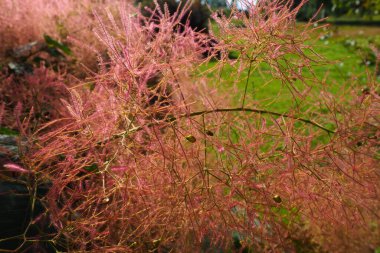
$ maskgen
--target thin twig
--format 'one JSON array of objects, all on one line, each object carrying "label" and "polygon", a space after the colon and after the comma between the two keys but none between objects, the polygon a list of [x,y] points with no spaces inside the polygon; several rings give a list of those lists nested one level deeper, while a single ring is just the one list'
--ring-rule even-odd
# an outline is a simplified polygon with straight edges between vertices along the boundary
[{"label": "thin twig", "polygon": [[[207,110],[199,111],[188,114],[189,113],[182,114],[177,117],[172,117],[164,121],[165,122],[169,123],[177,121],[182,118],[199,116],[213,113],[224,112],[248,112],[262,114],[266,114],[273,115],[281,117],[293,119],[299,121],[310,124],[323,130],[330,134],[336,133],[336,130],[331,130],[325,127],[314,121],[300,117],[286,114],[282,113],[273,112],[273,111],[239,107],[237,108],[219,108],[211,110]],[[113,140],[120,138],[129,134],[137,132],[141,130],[145,127],[150,127],[162,123],[162,121],[154,121],[156,122],[151,122],[142,126],[135,127],[114,135],[96,144],[101,145]]]},{"label": "thin twig", "polygon": [[242,101],[242,106],[240,107],[244,108],[245,104],[246,96],[249,82],[251,74],[252,68],[252,64],[254,60],[255,62],[256,56],[255,59],[251,59],[249,65],[248,74],[245,86],[245,88]]}]

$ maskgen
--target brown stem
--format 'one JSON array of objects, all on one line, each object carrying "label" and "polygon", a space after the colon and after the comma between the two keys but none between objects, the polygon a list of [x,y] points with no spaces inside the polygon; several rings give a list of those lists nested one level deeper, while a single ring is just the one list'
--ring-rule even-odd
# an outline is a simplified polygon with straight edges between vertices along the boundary
[{"label": "brown stem", "polygon": [[[206,110],[195,112],[188,114],[189,113],[182,114],[176,118],[176,117],[169,118],[164,122],[174,122],[182,118],[198,116],[203,115],[220,112],[248,112],[262,114],[268,114],[276,116],[288,118],[303,122],[317,127],[329,133],[336,133],[336,130],[331,130],[325,127],[314,121],[300,117],[286,114],[282,113],[272,112],[274,111],[256,109],[250,108],[236,107],[238,108],[219,108],[211,110]],[[143,129],[143,127],[150,127],[158,124],[163,122],[156,121],[158,122],[152,122],[142,126],[132,128],[126,131],[116,134],[111,137],[97,143],[100,145],[127,135],[131,133],[137,132]]]}]

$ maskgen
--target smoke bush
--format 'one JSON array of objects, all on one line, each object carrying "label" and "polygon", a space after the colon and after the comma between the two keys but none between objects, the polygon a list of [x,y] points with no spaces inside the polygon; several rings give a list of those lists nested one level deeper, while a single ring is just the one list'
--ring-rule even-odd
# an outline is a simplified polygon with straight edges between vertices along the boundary
[{"label": "smoke bush", "polygon": [[[67,42],[69,36],[81,41],[85,41],[93,48],[99,49],[99,44],[92,32],[95,21],[92,12],[94,8],[98,8],[105,9],[105,8],[114,9],[120,1],[109,1],[87,0],[78,1],[72,0],[44,1],[45,0],[5,0],[0,2],[1,15],[0,20],[0,45],[0,55],[4,58],[16,48],[31,42],[43,40],[43,35],[49,35],[56,39]],[[77,59],[89,67],[96,65],[96,58],[92,51],[87,48],[80,47],[75,42],[71,45]]]},{"label": "smoke bush", "polygon": [[[42,66],[36,68],[30,73],[25,73],[24,75],[10,74],[5,73],[0,76],[0,100],[3,106],[3,119],[1,122],[2,125],[12,128],[19,128],[20,131],[27,131],[22,134],[27,134],[30,130],[34,131],[44,123],[62,117],[65,111],[59,100],[68,96],[68,92],[62,75]],[[25,118],[26,122],[21,122]]]},{"label": "smoke bush", "polygon": [[[296,26],[295,17],[299,8],[293,9],[284,1],[259,1],[244,13],[234,9],[230,17],[214,15],[221,33],[219,42],[211,52],[220,52],[221,58],[212,69],[202,72],[199,66],[211,60],[202,57],[209,38],[180,23],[190,4],[172,15],[157,5],[151,17],[145,17],[136,9],[122,5],[116,18],[108,11],[104,16],[95,11],[98,22],[95,34],[107,49],[108,56],[99,59],[101,71],[93,77],[94,89],[90,90],[82,86],[70,89],[71,98],[62,101],[67,107],[66,115],[53,130],[46,132],[43,128],[35,133],[36,144],[24,159],[25,166],[31,169],[37,181],[51,183],[50,190],[43,200],[52,223],[59,233],[49,242],[64,247],[69,251],[116,252],[178,251],[183,252],[225,250],[287,252],[296,250],[296,242],[311,235],[313,250],[350,251],[355,252],[379,245],[379,217],[378,127],[379,97],[374,90],[378,84],[371,78],[368,92],[357,95],[357,87],[348,86],[341,98],[330,94],[323,83],[312,72],[312,65],[321,59],[305,42],[313,30],[312,23]],[[283,85],[292,101],[282,112],[271,111],[266,106],[269,101],[252,99],[248,91],[251,76],[260,73],[269,77],[268,85],[275,81]],[[223,70],[229,68],[236,82],[232,84],[222,76]],[[240,55],[232,61],[227,57],[230,51],[237,51]]]}]

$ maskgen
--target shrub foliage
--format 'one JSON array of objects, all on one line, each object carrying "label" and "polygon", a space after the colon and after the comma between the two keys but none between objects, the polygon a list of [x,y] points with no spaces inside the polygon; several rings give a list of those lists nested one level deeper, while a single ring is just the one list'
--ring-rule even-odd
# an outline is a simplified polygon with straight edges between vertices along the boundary
[{"label": "shrub foliage", "polygon": [[[55,120],[41,126],[39,130],[24,136],[31,142],[22,157],[22,169],[7,165],[8,170],[20,174],[30,185],[49,184],[49,190],[41,200],[52,225],[57,232],[44,241],[72,252],[171,252],[185,252],[223,250],[270,252],[289,252],[298,250],[344,252],[358,252],[376,248],[379,244],[380,183],[378,162],[379,106],[378,82],[369,71],[367,89],[361,92],[353,80],[342,86],[340,95],[330,94],[327,83],[313,73],[313,66],[323,60],[307,42],[314,31],[313,21],[298,26],[294,18],[304,2],[296,8],[286,1],[259,1],[254,5],[249,2],[246,13],[233,9],[230,16],[215,14],[213,18],[220,32],[213,50],[205,47],[211,39],[182,21],[192,7],[188,2],[172,14],[167,6],[156,4],[146,16],[130,5],[119,5],[118,12],[98,10],[93,15],[97,23],[94,33],[100,42],[98,52],[99,69],[92,77],[69,89],[70,95],[61,99],[57,107],[65,111]],[[250,93],[253,75],[263,75],[269,77],[267,85],[280,82],[284,90],[277,97],[260,100]],[[289,96],[292,102],[281,112],[268,110],[267,103],[275,103],[279,96]],[[218,53],[220,58],[211,69],[203,70],[202,66],[209,63],[214,57],[203,57],[205,51]],[[222,74],[229,68],[233,81]],[[235,60],[228,57],[231,51],[238,53]],[[23,237],[26,241],[37,239]]]}]

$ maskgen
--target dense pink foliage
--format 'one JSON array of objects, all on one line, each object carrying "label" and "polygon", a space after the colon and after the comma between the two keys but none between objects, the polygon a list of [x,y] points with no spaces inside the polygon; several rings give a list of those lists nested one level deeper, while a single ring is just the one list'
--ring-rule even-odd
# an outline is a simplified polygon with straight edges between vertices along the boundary
[{"label": "dense pink foliage", "polygon": [[[309,239],[314,251],[325,250],[335,252],[365,252],[379,245],[380,182],[378,152],[380,97],[374,90],[379,83],[369,75],[368,92],[358,94],[357,87],[342,85],[342,96],[332,95],[323,87],[327,86],[312,74],[312,64],[322,59],[305,42],[313,31],[312,23],[296,26],[295,19],[298,9],[292,10],[288,1],[259,1],[244,14],[234,9],[230,17],[214,15],[221,34],[214,35],[221,40],[211,52],[220,53],[221,57],[212,69],[202,72],[199,66],[212,59],[202,57],[210,38],[179,23],[190,4],[171,16],[167,10],[157,9],[151,17],[143,17],[133,6],[121,5],[116,13],[98,10],[93,13],[98,22],[94,33],[107,50],[107,57],[99,57],[99,72],[90,80],[69,90],[70,97],[52,101],[40,101],[38,95],[35,101],[51,105],[63,115],[59,121],[49,123],[29,137],[36,141],[22,162],[42,182],[51,182],[51,188],[43,200],[53,225],[59,233],[51,242],[57,245],[63,244],[72,252],[196,252],[209,243],[211,248],[227,250],[235,247],[232,237],[237,234],[239,244],[256,252],[295,252],[295,241]],[[255,100],[237,86],[244,73],[262,73],[282,83],[294,100],[285,113],[266,110],[267,101]],[[28,76],[25,81],[38,88],[43,76],[51,87],[58,87],[61,83],[48,75],[49,71],[41,67],[39,76]],[[223,79],[222,71],[229,67],[236,83]],[[235,61],[226,57],[231,50],[241,53]],[[24,98],[23,103],[29,102],[36,109],[33,101]],[[22,92],[27,98],[32,89]],[[88,81],[95,88],[87,89]]]},{"label": "dense pink foliage", "polygon": [[[75,53],[75,58],[89,67],[96,67],[96,58],[92,51],[93,47],[99,49],[99,44],[96,38],[92,32],[95,24],[95,20],[93,16],[93,12],[94,8],[115,10],[116,6],[121,2],[127,2],[129,1],[109,0],[83,0],[79,1],[75,0],[58,0],[54,1],[36,0],[4,0],[0,2],[1,15],[0,16],[0,57],[6,57],[9,52],[18,47],[34,41],[43,41],[43,35],[47,34],[55,39],[71,43],[72,49]],[[91,48],[87,47],[81,47],[79,43],[73,43],[77,40],[88,43]],[[68,40],[71,36],[74,40]]]},{"label": "dense pink foliage", "polygon": [[0,100],[4,106],[2,110],[3,117],[1,121],[3,125],[13,128],[17,128],[25,133],[33,129],[35,130],[48,121],[62,117],[65,114],[60,99],[67,97],[69,93],[62,77],[55,72],[43,66],[34,69],[32,73],[28,73],[22,76],[5,74],[0,77]]}]

